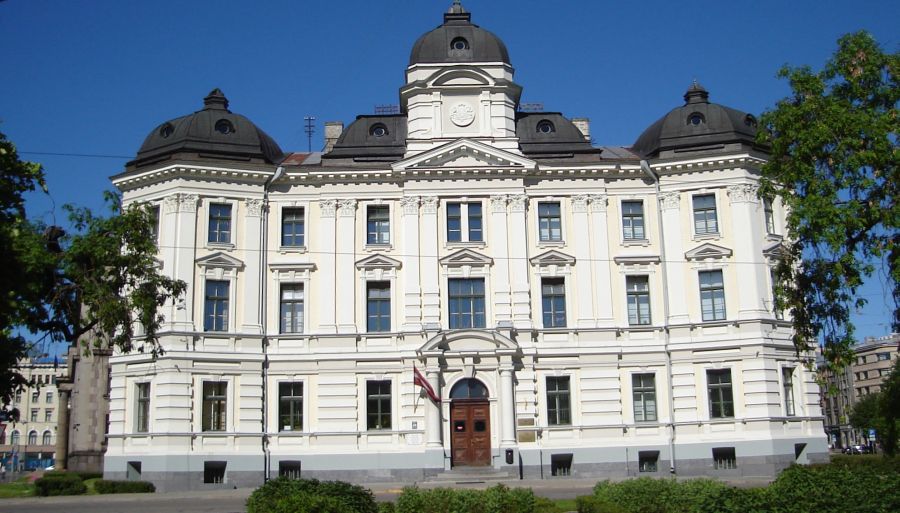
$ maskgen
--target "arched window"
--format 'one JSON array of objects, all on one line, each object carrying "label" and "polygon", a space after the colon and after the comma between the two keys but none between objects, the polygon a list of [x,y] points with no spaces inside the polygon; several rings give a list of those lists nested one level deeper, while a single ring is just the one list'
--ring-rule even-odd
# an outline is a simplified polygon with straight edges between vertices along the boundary
[{"label": "arched window", "polygon": [[698,126],[705,123],[705,117],[702,113],[694,112],[688,116],[687,121],[688,125]]},{"label": "arched window", "polygon": [[375,123],[370,129],[370,135],[377,137],[382,137],[388,134],[387,128],[384,124],[380,123]]},{"label": "arched window", "polygon": [[469,44],[467,40],[461,37],[456,37],[451,42],[451,50],[462,51],[469,49]]},{"label": "arched window", "polygon": [[15,429],[12,433],[11,438],[11,445],[15,446],[20,444],[20,435],[18,431],[16,430]]},{"label": "arched window", "polygon": [[469,379],[464,379],[455,384],[451,390],[450,395],[451,399],[488,399],[488,392],[484,384],[478,380],[473,378],[467,378]]},{"label": "arched window", "polygon": [[45,431],[42,436],[42,445],[50,445],[52,444],[51,437],[51,432],[49,431]]},{"label": "arched window", "polygon": [[538,133],[549,134],[555,132],[555,127],[551,121],[547,120],[542,120],[536,125],[536,130]]},{"label": "arched window", "polygon": [[28,445],[36,445],[37,443],[37,432],[35,431],[30,431],[28,437]]}]

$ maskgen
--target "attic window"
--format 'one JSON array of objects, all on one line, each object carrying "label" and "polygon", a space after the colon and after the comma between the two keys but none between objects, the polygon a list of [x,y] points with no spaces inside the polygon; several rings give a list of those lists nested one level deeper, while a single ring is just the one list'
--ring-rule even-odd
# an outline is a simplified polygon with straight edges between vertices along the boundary
[{"label": "attic window", "polygon": [[171,136],[174,131],[173,127],[170,123],[166,123],[160,127],[159,132],[160,136],[164,138],[169,138],[167,137]]},{"label": "attic window", "polygon": [[698,126],[705,123],[705,117],[700,113],[696,112],[691,114],[688,118],[688,124],[695,126]]},{"label": "attic window", "polygon": [[547,134],[555,132],[555,127],[552,122],[547,120],[543,120],[538,123],[536,128],[537,132]]},{"label": "attic window", "polygon": [[747,114],[745,118],[744,119],[744,123],[748,126],[755,128],[757,125],[757,121],[755,117],[751,114]]},{"label": "attic window", "polygon": [[456,37],[458,38],[453,39],[451,43],[451,50],[456,50],[460,51],[469,49],[469,45],[466,39],[460,37]]},{"label": "attic window", "polygon": [[234,132],[234,127],[231,122],[225,119],[221,119],[215,123],[215,130],[220,133],[225,135],[230,134]]},{"label": "attic window", "polygon": [[388,134],[388,130],[384,124],[379,123],[374,125],[370,128],[370,135],[377,137],[382,137]]}]

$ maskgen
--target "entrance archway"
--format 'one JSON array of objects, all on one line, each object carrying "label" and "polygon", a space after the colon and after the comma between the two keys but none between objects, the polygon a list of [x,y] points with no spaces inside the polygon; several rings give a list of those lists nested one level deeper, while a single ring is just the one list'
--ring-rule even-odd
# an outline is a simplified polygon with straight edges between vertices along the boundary
[{"label": "entrance archway", "polygon": [[487,466],[491,464],[491,457],[490,410],[488,390],[482,382],[474,378],[462,379],[454,385],[450,391],[451,407],[450,421],[451,435],[451,462],[453,466]]}]

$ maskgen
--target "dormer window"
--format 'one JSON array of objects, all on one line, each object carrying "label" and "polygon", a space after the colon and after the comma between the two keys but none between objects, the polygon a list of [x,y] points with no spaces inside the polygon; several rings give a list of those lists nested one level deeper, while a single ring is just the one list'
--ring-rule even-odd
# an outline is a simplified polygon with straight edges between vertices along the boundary
[{"label": "dormer window", "polygon": [[457,37],[451,41],[451,50],[455,50],[459,51],[468,50],[469,48],[469,44],[467,40],[461,37]]},{"label": "dormer window", "polygon": [[700,113],[696,112],[691,114],[688,118],[688,125],[698,126],[705,123],[705,117]]},{"label": "dormer window", "polygon": [[388,134],[387,127],[383,124],[379,123],[374,125],[370,128],[370,135],[376,137],[382,137]]},{"label": "dormer window", "polygon": [[173,134],[174,130],[173,126],[169,123],[165,123],[160,127],[159,132],[160,136],[164,138],[167,138]]},{"label": "dormer window", "polygon": [[748,126],[753,128],[757,127],[758,123],[756,117],[751,114],[747,114],[744,119],[744,123]]},{"label": "dormer window", "polygon": [[215,130],[221,134],[226,135],[230,134],[234,132],[234,127],[231,122],[225,119],[221,119],[216,122],[215,126]]},{"label": "dormer window", "polygon": [[543,120],[538,123],[536,128],[537,132],[545,134],[549,134],[555,132],[555,127],[551,121],[547,120]]}]

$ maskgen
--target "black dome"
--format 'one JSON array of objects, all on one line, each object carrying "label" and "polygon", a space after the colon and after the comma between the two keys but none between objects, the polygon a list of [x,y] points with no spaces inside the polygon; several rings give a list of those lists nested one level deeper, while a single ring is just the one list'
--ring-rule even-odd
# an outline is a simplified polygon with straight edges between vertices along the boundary
[{"label": "black dome", "polygon": [[647,157],[658,157],[662,153],[669,151],[715,151],[730,143],[754,145],[757,131],[757,122],[755,116],[724,106],[709,102],[709,93],[699,84],[694,82],[684,95],[685,104],[671,111],[653,124],[642,133],[634,144],[632,149],[641,155]]},{"label": "black dome", "polygon": [[448,12],[444,14],[444,23],[435,29],[421,36],[413,46],[410,57],[409,65],[420,63],[457,63],[480,62],[502,62],[510,65],[509,55],[505,45],[496,35],[471,23],[471,15],[455,0]]},{"label": "black dome", "polygon": [[228,110],[228,100],[218,88],[210,92],[204,100],[204,108],[192,114],[168,121],[155,128],[146,138],[133,161],[129,162],[128,166],[140,167],[167,159],[206,160],[210,158],[254,163],[277,164],[284,158],[283,152],[274,140],[243,115],[235,114]]}]

